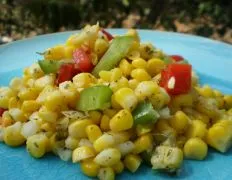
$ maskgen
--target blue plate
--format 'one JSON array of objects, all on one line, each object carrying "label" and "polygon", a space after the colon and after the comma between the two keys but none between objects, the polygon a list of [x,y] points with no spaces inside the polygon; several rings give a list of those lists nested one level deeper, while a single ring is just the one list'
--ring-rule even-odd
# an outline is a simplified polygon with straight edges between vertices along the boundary
[{"label": "blue plate", "polygon": [[[140,30],[139,33],[143,42],[151,42],[156,46],[169,54],[180,54],[190,61],[194,68],[200,76],[202,85],[206,83],[219,90],[225,93],[232,93],[232,80],[231,76],[232,60],[232,46],[219,42],[200,37],[180,34],[144,30]],[[70,162],[64,162],[52,155],[47,155],[43,158],[38,160],[31,157],[26,151],[25,147],[12,148],[0,143],[0,180],[15,180],[32,179],[47,180],[54,179],[58,180],[65,179],[71,180],[78,179],[92,179],[83,175],[78,164],[73,164]],[[63,43],[73,32],[60,33],[45,35],[0,46],[0,85],[7,85],[13,76],[21,76],[23,68],[31,64],[41,58],[34,52],[43,52],[45,49],[54,45]],[[131,179],[136,180],[147,179],[187,179],[191,180],[202,179],[214,179],[221,180],[232,179],[232,150],[224,154],[221,154],[211,149],[205,161],[197,161],[185,160],[182,170],[179,176],[171,176],[160,173],[155,173],[148,167],[144,165],[134,175],[127,171],[117,177],[117,179]],[[121,34],[126,31],[122,29],[114,29],[109,31],[114,34]]]}]

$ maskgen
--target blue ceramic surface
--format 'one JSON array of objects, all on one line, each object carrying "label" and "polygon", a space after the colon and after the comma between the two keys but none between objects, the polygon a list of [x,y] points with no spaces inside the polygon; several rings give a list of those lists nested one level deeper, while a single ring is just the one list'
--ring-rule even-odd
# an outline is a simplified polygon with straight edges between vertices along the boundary
[{"label": "blue ceramic surface", "polygon": [[[231,71],[232,65],[232,46],[222,43],[204,38],[174,33],[168,33],[144,30],[140,30],[139,33],[143,42],[151,42],[156,46],[169,54],[180,54],[190,61],[194,69],[198,72],[202,84],[206,83],[217,89],[225,93],[232,93],[232,75]],[[31,157],[26,151],[25,147],[11,148],[0,142],[0,180],[21,180],[25,179],[36,180],[50,180],[54,179],[59,180],[65,179],[72,180],[92,179],[83,175],[78,164],[73,164],[70,162],[64,162],[52,155],[47,155],[43,158],[38,160]],[[232,150],[224,154],[221,154],[211,149],[205,161],[197,161],[185,160],[182,170],[179,176],[169,176],[165,174],[155,173],[148,167],[144,165],[134,175],[126,171],[121,175],[117,176],[117,179],[138,180],[146,179],[147,180],[153,179],[160,180],[177,179],[200,180],[208,179],[215,180],[223,180],[232,179]],[[22,75],[22,69],[27,66],[41,58],[34,52],[43,52],[45,49],[54,45],[63,43],[69,35],[73,34],[74,32],[61,33],[45,35],[0,46],[0,86],[7,85],[12,77]],[[114,34],[122,34],[126,30],[118,29],[108,30]]]}]

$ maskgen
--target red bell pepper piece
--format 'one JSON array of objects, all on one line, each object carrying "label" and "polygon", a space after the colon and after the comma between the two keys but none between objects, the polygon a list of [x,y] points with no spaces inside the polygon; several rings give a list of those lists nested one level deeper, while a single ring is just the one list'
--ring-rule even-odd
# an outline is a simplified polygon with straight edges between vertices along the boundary
[{"label": "red bell pepper piece", "polygon": [[192,66],[188,64],[169,64],[168,67],[161,72],[161,77],[160,86],[166,89],[167,92],[171,95],[176,95],[186,93],[191,89],[191,76]]},{"label": "red bell pepper piece", "polygon": [[101,32],[105,35],[109,42],[110,41],[115,38],[108,32],[103,29],[101,29]]},{"label": "red bell pepper piece", "polygon": [[0,118],[2,115],[7,109],[1,108],[0,109]]},{"label": "red bell pepper piece", "polygon": [[183,61],[184,59],[182,56],[178,55],[171,55],[170,57],[176,62]]},{"label": "red bell pepper piece", "polygon": [[82,72],[91,72],[94,66],[93,65],[91,61],[90,55],[90,51],[88,47],[87,49],[86,47],[84,48],[80,48],[76,49],[73,53],[73,57],[74,61],[78,67],[78,69]]},{"label": "red bell pepper piece", "polygon": [[68,63],[70,64],[65,64],[61,65],[60,70],[59,68],[58,76],[56,80],[56,84],[59,84],[65,81],[73,80],[72,79],[73,77],[80,72],[78,68],[77,68],[75,64],[74,64]]}]

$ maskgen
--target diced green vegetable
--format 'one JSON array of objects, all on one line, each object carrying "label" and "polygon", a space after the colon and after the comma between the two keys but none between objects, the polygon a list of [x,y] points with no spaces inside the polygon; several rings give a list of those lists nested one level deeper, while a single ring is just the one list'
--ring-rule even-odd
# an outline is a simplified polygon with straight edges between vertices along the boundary
[{"label": "diced green vegetable", "polygon": [[110,70],[116,66],[123,57],[125,57],[129,50],[134,40],[134,38],[130,36],[119,36],[121,37],[117,37],[112,40],[112,43],[109,48],[104,55],[100,60],[98,64],[97,64],[92,72],[93,75],[97,77],[99,76],[99,72],[103,70]]},{"label": "diced green vegetable", "polygon": [[38,63],[40,66],[40,67],[45,74],[54,73],[56,73],[59,69],[60,67],[63,63],[64,62],[52,60],[39,60]]},{"label": "diced green vegetable", "polygon": [[174,172],[180,168],[182,164],[183,160],[183,154],[182,150],[176,147],[163,146],[159,146],[157,147],[156,147],[155,151],[153,154],[151,159],[152,169],[159,170],[164,170],[171,173]]},{"label": "diced green vegetable", "polygon": [[77,109],[83,111],[98,110],[102,110],[106,108],[110,107],[111,103],[112,90],[107,86],[101,85],[97,85],[99,86],[95,86],[84,89],[80,94],[80,98],[77,104]]},{"label": "diced green vegetable", "polygon": [[132,113],[134,120],[134,124],[154,124],[157,120],[159,117],[159,115],[157,111],[153,109],[153,107],[151,103],[147,101],[140,103]]}]

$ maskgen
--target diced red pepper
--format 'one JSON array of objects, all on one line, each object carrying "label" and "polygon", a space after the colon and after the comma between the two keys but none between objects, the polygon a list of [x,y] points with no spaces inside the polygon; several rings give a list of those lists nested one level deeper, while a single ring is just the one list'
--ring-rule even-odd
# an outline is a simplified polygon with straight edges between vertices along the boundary
[{"label": "diced red pepper", "polygon": [[101,29],[101,32],[105,35],[109,42],[110,41],[115,38],[108,32],[103,29]]},{"label": "diced red pepper", "polygon": [[[167,92],[171,95],[176,95],[186,93],[191,89],[191,76],[192,66],[188,64],[169,64],[168,67],[161,72],[161,77],[160,86],[166,89]],[[171,80],[172,82],[169,81]]]},{"label": "diced red pepper", "polygon": [[182,56],[178,55],[171,55],[170,57],[176,62],[183,61],[184,59]]},{"label": "diced red pepper", "polygon": [[78,67],[78,69],[82,72],[91,72],[94,66],[93,66],[90,55],[90,51],[88,47],[87,49],[86,47],[84,48],[80,48],[76,49],[73,53],[73,57],[74,61]]},{"label": "diced red pepper", "polygon": [[2,115],[7,109],[1,108],[0,109],[0,118]]},{"label": "diced red pepper", "polygon": [[65,81],[73,80],[72,79],[73,77],[80,72],[79,69],[78,70],[75,64],[68,63],[70,64],[65,64],[61,65],[60,70],[59,68],[58,76],[56,80],[56,84],[59,84]]}]

